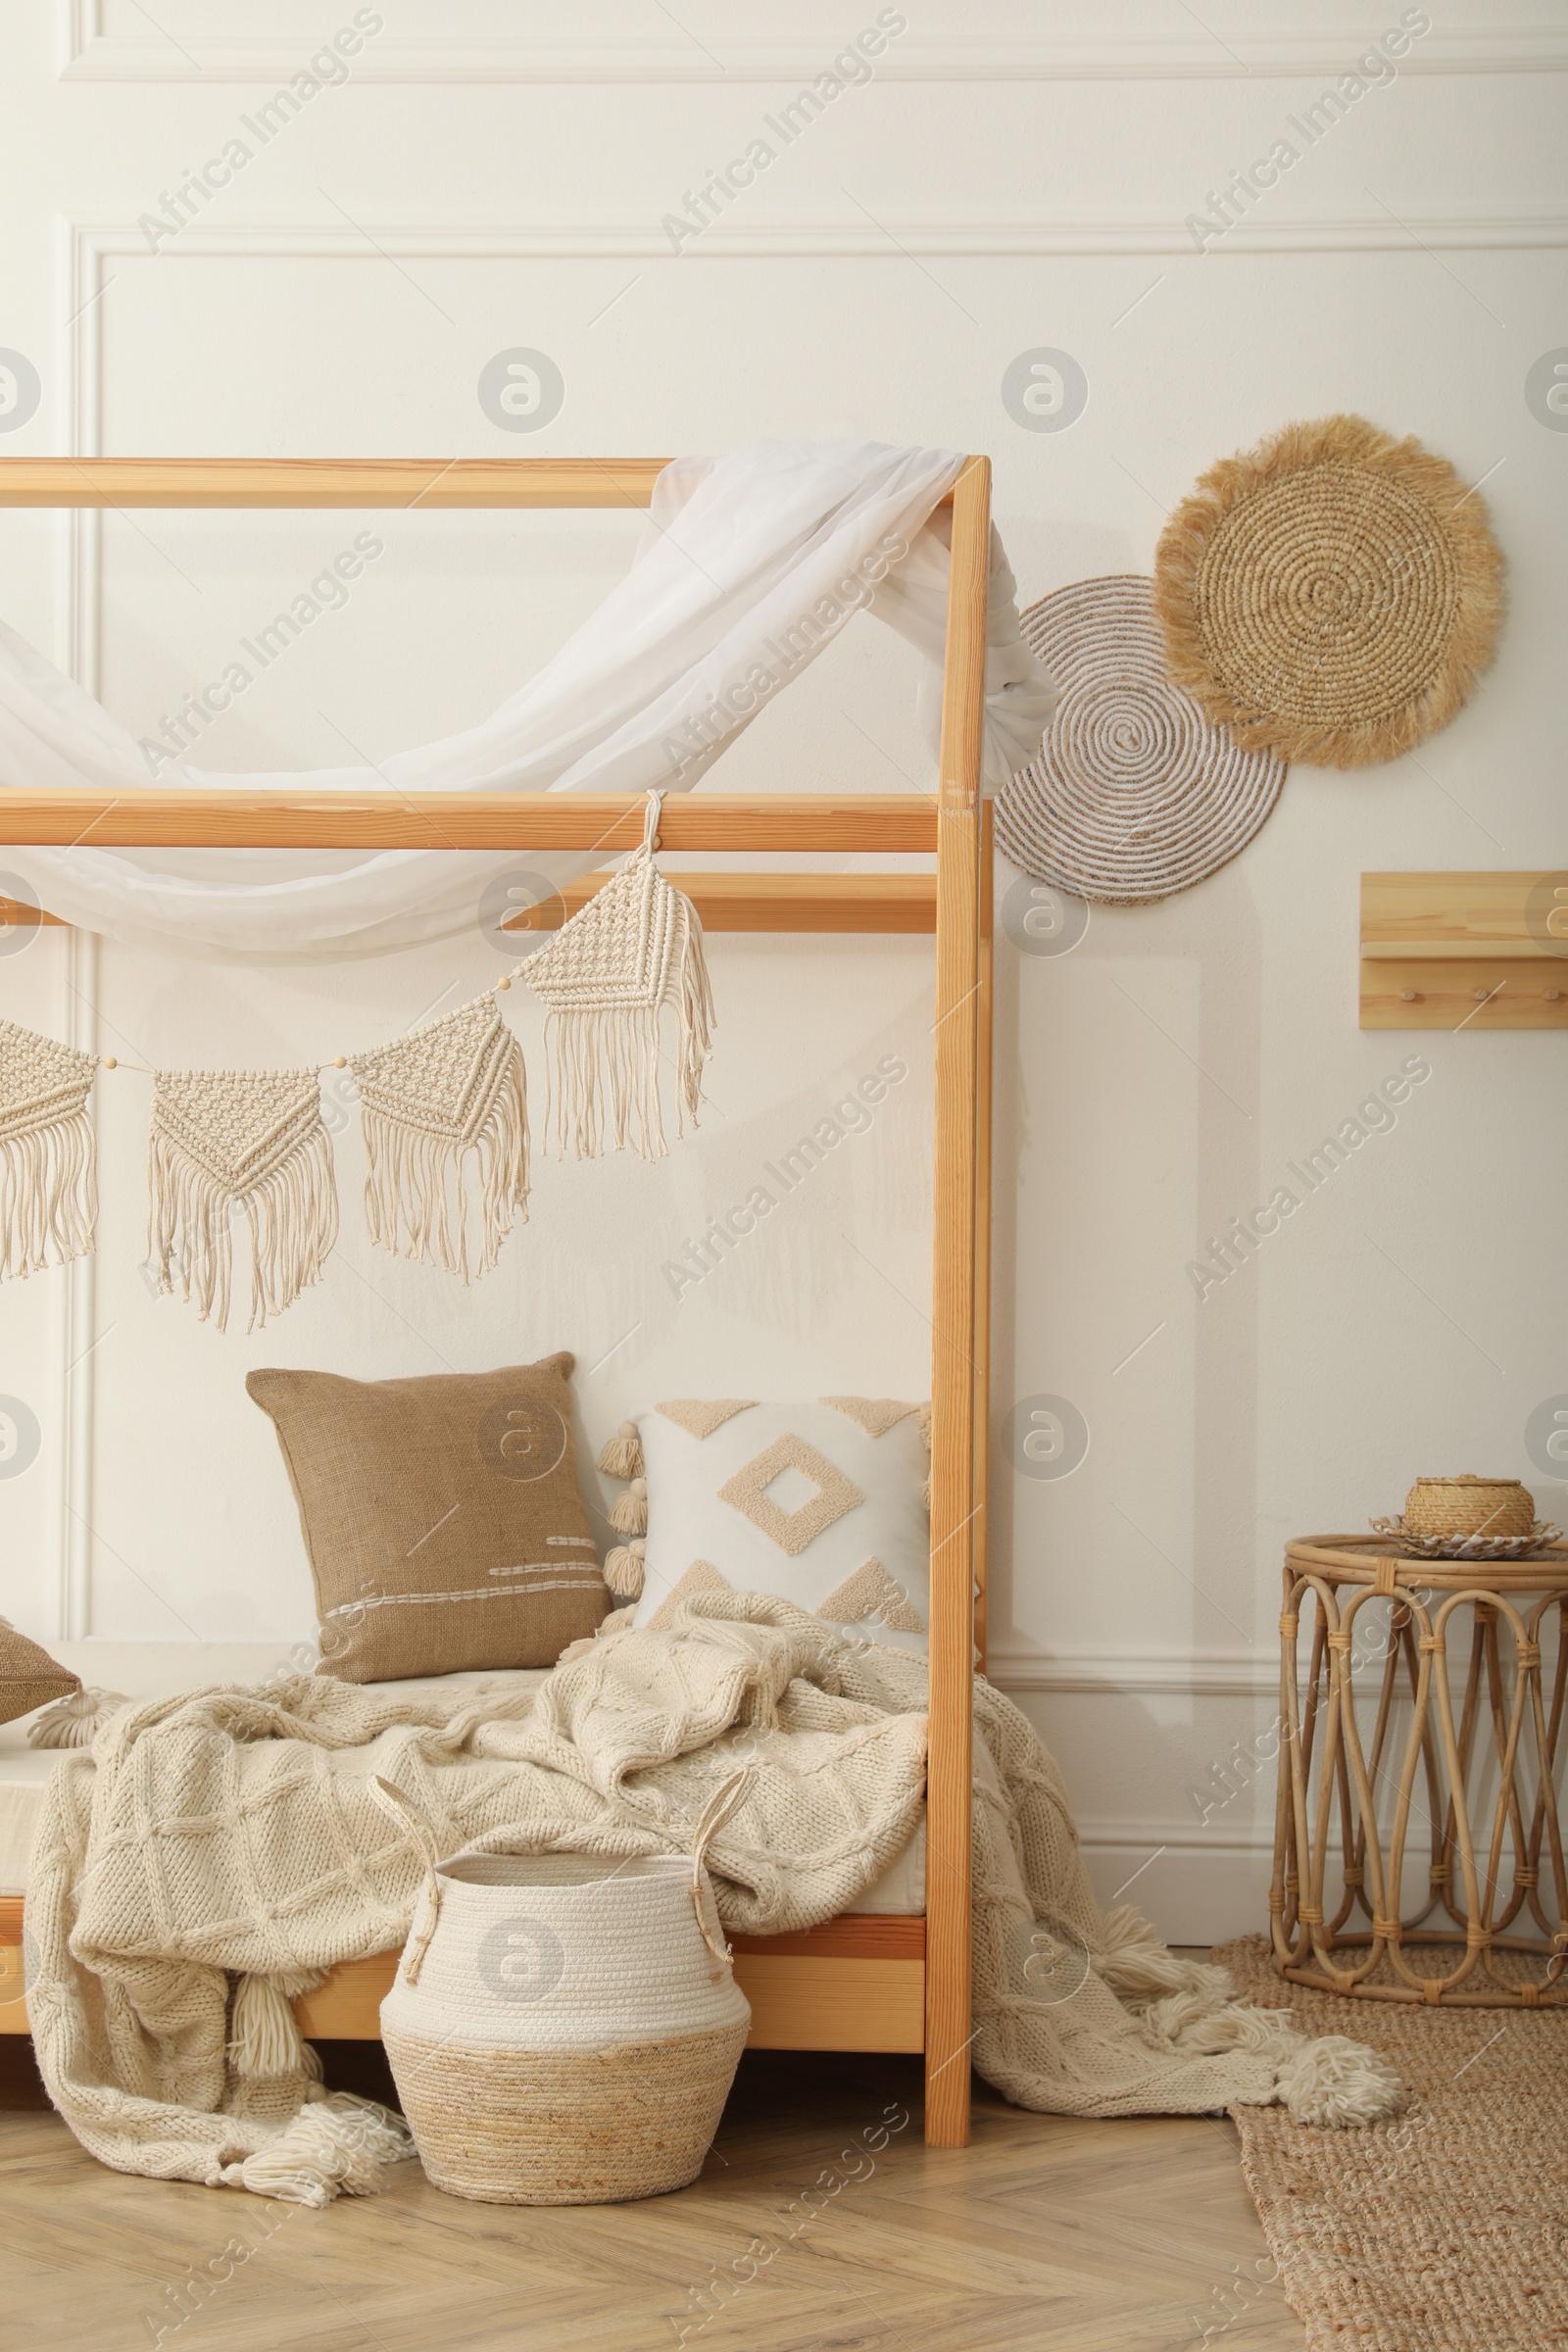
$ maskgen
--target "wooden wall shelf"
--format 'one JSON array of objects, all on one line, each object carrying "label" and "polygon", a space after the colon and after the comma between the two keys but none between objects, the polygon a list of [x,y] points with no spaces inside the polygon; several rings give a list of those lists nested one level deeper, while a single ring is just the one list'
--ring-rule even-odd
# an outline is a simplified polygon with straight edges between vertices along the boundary
[{"label": "wooden wall shelf", "polygon": [[1365,873],[1361,877],[1360,1027],[1364,1029],[1568,1029],[1568,871]]}]

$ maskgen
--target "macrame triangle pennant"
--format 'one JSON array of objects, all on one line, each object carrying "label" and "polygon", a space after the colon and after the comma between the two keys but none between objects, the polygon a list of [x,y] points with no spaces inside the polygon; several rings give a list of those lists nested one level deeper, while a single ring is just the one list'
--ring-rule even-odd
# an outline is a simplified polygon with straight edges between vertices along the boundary
[{"label": "macrame triangle pennant", "polygon": [[478,1275],[492,1268],[518,1211],[525,1220],[528,1186],[528,1132],[522,1054],[490,993],[397,1041],[351,1058],[349,1065],[360,1092],[362,1128],[367,1152],[366,1218],[370,1240],[388,1250],[469,1278],[466,1156],[477,1152],[481,1217]]},{"label": "macrame triangle pennant", "polygon": [[714,1019],[700,921],[691,903],[662,877],[654,861],[661,795],[650,794],[644,842],[622,869],[517,972],[548,1008],[546,1046],[550,1092],[547,1124],[561,1157],[568,1144],[578,1159],[601,1154],[608,1130],[611,1149],[631,1149],[648,1161],[666,1154],[659,1083],[661,1014],[667,1004],[677,1015],[677,1102],[682,1133],[686,1113],[695,1125]]},{"label": "macrame triangle pennant", "polygon": [[97,1066],[95,1056],[0,1019],[0,1280],[40,1271],[50,1262],[64,1262],[93,1250],[97,1204],[94,1133],[86,1105]]},{"label": "macrame triangle pennant", "polygon": [[263,1072],[220,1071],[155,1072],[151,1135],[149,1253],[162,1293],[172,1294],[176,1271],[184,1300],[195,1300],[200,1318],[225,1330],[230,1303],[233,1211],[244,1211],[254,1248],[249,1330],[288,1307],[305,1287],[319,1279],[338,1231],[331,1144],[321,1117],[318,1073],[313,1069]]}]

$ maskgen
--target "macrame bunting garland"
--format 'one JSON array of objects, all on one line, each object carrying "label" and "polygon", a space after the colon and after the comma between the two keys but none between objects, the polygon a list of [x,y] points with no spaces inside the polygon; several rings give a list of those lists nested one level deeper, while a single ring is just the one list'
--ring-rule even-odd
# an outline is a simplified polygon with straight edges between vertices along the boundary
[{"label": "macrame bunting garland", "polygon": [[249,1331],[285,1309],[307,1286],[319,1279],[337,1235],[338,1215],[330,1141],[322,1119],[318,1071],[314,1070],[155,1072],[149,1160],[149,1256],[162,1294],[172,1293],[176,1271],[185,1301],[195,1300],[200,1318],[225,1330],[231,1294],[232,1214],[243,1210],[254,1246]]},{"label": "macrame bunting garland", "polygon": [[364,1207],[370,1240],[393,1252],[469,1279],[466,1158],[477,1153],[480,1207],[479,1276],[492,1268],[518,1213],[526,1221],[529,1143],[523,1059],[518,1046],[490,993],[388,1045],[349,1058],[349,1066],[360,1091],[362,1130],[368,1161]]},{"label": "macrame bunting garland", "polygon": [[[338,1209],[330,1140],[323,1120],[318,1068],[272,1071],[151,1070],[149,1262],[162,1295],[179,1293],[220,1331],[226,1329],[232,1294],[232,1218],[243,1211],[254,1247],[249,1331],[279,1313],[321,1275],[338,1234]],[[550,944],[516,969],[545,1004],[550,1117],[559,1153],[587,1157],[628,1147],[650,1161],[666,1153],[660,1087],[661,1020],[666,1005],[677,1015],[677,1107],[695,1126],[714,1017],[698,915],[654,865],[661,796],[650,794],[642,846]],[[492,1269],[514,1223],[527,1220],[529,1139],[523,1056],[492,991],[391,1043],[340,1060],[357,1086],[368,1167],[364,1200],[368,1239],[389,1251],[469,1280]],[[91,1250],[97,1210],[93,1130],[86,1108],[97,1057],[0,1020],[0,1280]],[[470,1254],[470,1189],[477,1192],[478,1243]]]},{"label": "macrame bunting garland", "polygon": [[644,841],[622,869],[517,972],[547,1007],[546,1047],[549,1087],[547,1127],[562,1157],[568,1143],[576,1158],[596,1157],[606,1149],[630,1149],[649,1161],[666,1154],[659,1082],[661,1015],[670,1005],[677,1016],[677,1107],[681,1133],[688,1113],[695,1127],[714,1019],[700,920],[690,902],[664,879],[654,862],[662,795],[649,795]]},{"label": "macrame bunting garland", "polygon": [[96,1069],[95,1057],[18,1025],[0,1019],[0,1280],[40,1271],[51,1261],[62,1263],[93,1250],[97,1205],[94,1132],[86,1105]]}]

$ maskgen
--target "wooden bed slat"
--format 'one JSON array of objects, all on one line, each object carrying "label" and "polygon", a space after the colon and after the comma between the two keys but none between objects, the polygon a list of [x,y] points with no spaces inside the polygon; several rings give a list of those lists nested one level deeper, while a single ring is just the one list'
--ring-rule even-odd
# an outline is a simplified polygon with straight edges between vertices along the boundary
[{"label": "wooden bed slat", "polygon": [[[108,847],[356,848],[614,852],[634,850],[642,840],[646,798],[580,794],[249,792],[140,787],[121,795],[80,788],[6,791],[0,801],[0,831],[6,844]],[[930,853],[937,847],[937,801],[928,795],[688,795],[666,798],[659,823],[662,850],[710,853]]]},{"label": "wooden bed slat", "polygon": [[935,1022],[936,1083],[932,1321],[933,1325],[930,1666],[927,1801],[926,2141],[944,2147],[967,2144],[969,2109],[971,1712],[973,1658],[976,1478],[975,1365],[978,1173],[981,775],[989,558],[989,463],[971,457],[955,489],[940,765]]},{"label": "wooden bed slat", "polygon": [[407,459],[318,459],[8,457],[0,459],[0,507],[70,509],[639,509],[648,507],[666,458]]},{"label": "wooden bed slat", "polygon": [[[892,1915],[848,1914],[801,1934],[734,1937],[737,1980],[754,2005],[754,2047],[919,2051],[923,2045],[925,1920]],[[337,1966],[322,1984],[294,2004],[301,2031],[314,2039],[373,2039],[379,2036],[379,2006],[395,1976],[398,1954],[392,1950]],[[27,2033],[22,1970],[22,1897],[0,1898],[0,2034]]]},{"label": "wooden bed slat", "polygon": [[[666,869],[666,878],[691,900],[707,932],[929,934],[935,931],[936,890],[934,874],[687,873]],[[611,876],[601,871],[562,885],[557,895],[501,926],[510,933],[553,930],[589,901]],[[0,928],[63,927],[63,918],[0,896]]]}]

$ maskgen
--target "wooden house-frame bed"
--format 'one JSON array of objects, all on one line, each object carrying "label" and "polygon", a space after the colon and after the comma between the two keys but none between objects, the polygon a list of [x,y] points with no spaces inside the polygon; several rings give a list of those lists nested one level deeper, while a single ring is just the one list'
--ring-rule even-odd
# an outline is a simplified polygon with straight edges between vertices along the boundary
[{"label": "wooden house-frame bed", "polygon": [[[930,1673],[925,1917],[846,1915],[803,1935],[736,1938],[736,1976],[753,2004],[756,2047],[924,2052],[927,2143],[965,2145],[969,2121],[971,1704],[974,1662],[984,1664],[989,1392],[991,942],[990,811],[981,795],[990,503],[990,462],[970,456],[950,492],[953,525],[939,781],[935,796],[673,795],[663,804],[660,839],[665,853],[923,853],[935,870],[883,873],[671,872],[710,930],[933,933],[935,953],[935,1098]],[[573,794],[294,794],[146,789],[122,798],[76,790],[6,791],[0,805],[5,843],[178,846],[630,851],[642,837],[642,802]],[[648,506],[662,460],[387,461],[75,460],[0,459],[0,506],[45,508],[605,508]],[[296,2006],[304,2032],[318,2037],[374,2038],[395,1952],[345,1964]],[[0,1898],[0,2032],[26,2032],[21,1984],[22,1899]],[[569,911],[598,885],[593,877],[563,894]]]}]

